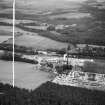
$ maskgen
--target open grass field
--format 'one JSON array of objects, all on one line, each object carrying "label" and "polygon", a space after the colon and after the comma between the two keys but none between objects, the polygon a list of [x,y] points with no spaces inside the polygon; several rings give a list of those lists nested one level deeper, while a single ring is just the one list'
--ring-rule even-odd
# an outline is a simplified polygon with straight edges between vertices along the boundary
[{"label": "open grass field", "polygon": [[11,84],[12,84],[12,76],[13,78],[12,73],[12,62],[10,61],[4,61],[0,60],[0,82]]},{"label": "open grass field", "polygon": [[12,38],[12,27],[8,26],[0,26],[0,43],[1,43],[9,39],[10,38]]},{"label": "open grass field", "polygon": [[95,62],[85,62],[83,69],[83,71],[87,72],[91,72],[96,73],[105,74],[105,60],[101,60],[100,58],[100,60],[98,59],[96,60],[93,61]]},{"label": "open grass field", "polygon": [[90,17],[92,16],[88,13],[67,13],[63,14],[55,15],[50,16],[51,19],[58,18],[69,18],[67,19],[75,18],[79,18]]},{"label": "open grass field", "polygon": [[[27,47],[31,47],[39,49],[59,49],[66,48],[67,47],[67,43],[65,43],[53,40],[42,36],[40,36],[36,33],[32,33],[26,32],[28,33],[23,33],[23,35],[15,38],[15,44],[18,45]],[[12,40],[10,40],[5,43],[10,43],[8,44],[12,43]]]},{"label": "open grass field", "polygon": [[38,88],[42,83],[46,83],[45,82],[50,80],[49,76],[50,74],[46,72],[40,71],[39,71],[37,67],[36,69],[36,65],[25,63],[23,63],[15,62],[15,86],[22,87],[20,88],[33,89]]},{"label": "open grass field", "polygon": [[12,37],[9,36],[0,36],[0,43],[1,43],[9,39],[10,38]]},{"label": "open grass field", "polygon": [[12,32],[13,30],[11,26],[0,26],[0,30],[4,30],[6,32]]},{"label": "open grass field", "polygon": [[[25,63],[15,62],[15,86],[17,86],[21,88],[32,89],[34,89],[38,87],[43,83],[45,83],[45,82],[50,80],[49,76],[50,74],[46,72],[40,71],[37,70],[36,65]],[[4,61],[0,60],[0,82],[7,84],[6,83],[13,85],[12,84],[13,78],[11,77],[13,77],[12,73],[13,75],[12,68],[12,62],[10,61]]]},{"label": "open grass field", "polygon": [[[12,36],[12,32],[0,29],[0,36]],[[0,28],[1,28],[1,27],[0,26]]]}]

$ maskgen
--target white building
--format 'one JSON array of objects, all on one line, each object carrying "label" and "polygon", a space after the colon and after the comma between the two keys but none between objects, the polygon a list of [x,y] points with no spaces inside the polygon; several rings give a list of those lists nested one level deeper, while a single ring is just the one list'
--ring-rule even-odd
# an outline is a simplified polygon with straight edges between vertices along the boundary
[{"label": "white building", "polygon": [[[85,62],[94,62],[94,60],[92,59],[81,59],[68,57],[68,63],[69,63],[74,66],[76,65],[81,66],[83,66]],[[67,61],[67,54],[64,54],[64,56],[63,60],[66,61]]]},{"label": "white building", "polygon": [[72,86],[86,88],[90,89],[105,90],[105,74],[92,73],[86,72],[77,71],[73,71],[71,72],[67,75],[60,75],[55,78],[52,82],[62,85]]},{"label": "white building", "polygon": [[58,25],[54,28],[57,30],[60,29],[60,30],[64,29],[64,25]]},{"label": "white building", "polygon": [[47,51],[38,51],[38,55],[39,54],[47,55],[48,54]]}]

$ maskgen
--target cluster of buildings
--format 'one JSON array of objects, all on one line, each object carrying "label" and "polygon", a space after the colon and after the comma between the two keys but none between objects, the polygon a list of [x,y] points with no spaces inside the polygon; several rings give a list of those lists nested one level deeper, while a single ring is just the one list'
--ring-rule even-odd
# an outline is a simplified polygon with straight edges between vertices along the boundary
[{"label": "cluster of buildings", "polygon": [[28,27],[41,30],[45,30],[52,31],[61,30],[72,27],[76,27],[78,25],[76,24],[66,25],[62,24],[54,25],[55,24],[42,23],[38,22],[40,23],[36,22],[34,22],[38,24],[34,26],[28,26]]},{"label": "cluster of buildings", "polygon": [[101,90],[105,90],[105,74],[102,74],[90,72],[83,72],[82,68],[85,62],[94,62],[94,60],[92,59],[85,59],[71,58],[72,57],[67,58],[67,57],[66,53],[63,58],[63,63],[65,60],[65,64],[67,60],[68,59],[68,64],[73,66],[72,70],[70,70],[68,74],[64,73],[60,74],[57,75],[52,82],[56,83],[57,84],[71,86],[86,88],[91,89]]},{"label": "cluster of buildings", "polygon": [[105,56],[105,47],[101,46],[94,46],[90,45],[86,45],[81,47],[79,46],[78,46],[75,48],[69,51],[71,57],[86,57],[87,56],[92,58],[95,57],[99,57],[97,58],[102,57],[104,58]]},{"label": "cluster of buildings", "polygon": [[[67,56],[65,53],[64,56],[51,55],[47,54],[49,55],[43,55],[39,54],[41,55],[36,55],[35,54],[34,59],[39,61],[39,63],[44,63],[48,62],[54,64],[54,63],[59,64],[66,64],[67,63],[67,59],[68,60],[68,64],[73,66],[78,65],[79,66],[83,66],[84,64],[84,62],[94,62],[94,60],[92,59],[84,59],[80,58],[82,59],[78,58],[70,58],[72,57],[67,58]],[[43,53],[45,53],[44,51]]]},{"label": "cluster of buildings", "polygon": [[85,65],[84,64],[84,62],[94,62],[94,60],[92,59],[85,59],[79,58],[81,59],[77,58],[73,58],[69,57],[67,59],[67,54],[64,54],[63,60],[66,61],[68,60],[68,63],[74,66],[76,65],[81,66]]},{"label": "cluster of buildings", "polygon": [[[85,62],[90,62],[94,63],[94,60],[92,59],[83,59],[68,57],[67,59],[67,54],[64,54],[64,56],[47,56],[49,55],[40,56],[40,65],[41,63],[45,63],[48,62],[56,65],[59,64],[57,65],[61,64],[64,65],[62,64],[67,64],[67,60],[68,61],[68,65],[72,65],[73,67],[71,71],[70,69],[68,74],[64,73],[61,74],[57,73],[56,69],[53,68],[52,69],[52,71],[56,74],[58,75],[51,81],[57,84],[71,86],[86,88],[91,89],[101,90],[105,90],[105,74],[94,73],[90,72],[83,72],[82,67],[83,67]],[[39,59],[39,56],[37,56],[38,57]],[[54,72],[53,70],[54,69]]]},{"label": "cluster of buildings", "polygon": [[105,90],[105,74],[92,73],[88,72],[76,71],[72,70],[74,71],[71,71],[68,75],[64,74],[58,75],[52,82],[56,83],[57,84],[71,86],[79,87],[91,89],[101,90]]},{"label": "cluster of buildings", "polygon": [[67,59],[67,54],[64,54],[64,56],[56,56],[52,55],[51,57],[51,55],[47,55],[47,52],[45,51],[44,50],[42,55],[42,51],[39,51],[40,54],[31,56],[27,55],[22,56],[23,58],[27,58],[33,60],[37,60],[39,63],[39,70],[41,66],[41,65],[49,63],[53,64],[53,66],[55,65],[59,64],[58,65],[60,64],[64,65],[62,64],[67,64],[67,60],[68,62],[68,64],[73,66],[72,70],[69,70],[68,74],[64,73],[59,74],[55,68],[54,70],[54,66],[52,69],[52,71],[56,74],[58,75],[51,81],[53,82],[61,85],[74,86],[79,87],[92,89],[105,90],[105,74],[94,73],[90,72],[83,72],[82,68],[85,62],[94,62],[94,60],[92,59],[81,59],[68,57]]}]

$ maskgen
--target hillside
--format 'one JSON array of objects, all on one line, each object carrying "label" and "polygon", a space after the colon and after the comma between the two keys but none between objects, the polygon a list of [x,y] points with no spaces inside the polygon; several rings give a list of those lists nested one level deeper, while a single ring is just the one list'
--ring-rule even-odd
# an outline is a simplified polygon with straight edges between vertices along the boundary
[{"label": "hillside", "polygon": [[[27,25],[23,24],[25,25],[21,26],[18,23],[18,28],[19,28],[26,31],[34,33],[38,33],[39,36],[41,36],[51,39],[55,41],[62,42],[66,42],[82,44],[90,44],[101,45],[105,45],[105,15],[104,6],[105,2],[97,2],[95,0],[89,1],[83,3],[71,2],[63,2],[59,4],[59,2],[57,2],[58,7],[56,8],[52,8],[56,5],[52,5],[49,2],[49,7],[51,6],[51,8],[46,8],[42,3],[37,7],[36,5],[36,7],[31,4],[32,6],[31,8],[28,4],[29,2],[27,1],[27,8],[25,8],[25,5],[21,4],[22,5],[17,4],[21,1],[17,1],[16,14],[16,24],[18,20],[36,21],[43,23],[46,23],[54,25],[69,25],[76,24],[76,26],[74,27],[70,27],[65,29],[59,30],[56,31],[61,34],[59,36],[56,34],[52,34],[51,32],[41,31],[40,30],[38,31],[31,28],[28,28]],[[1,13],[0,17],[7,18],[12,18],[12,13],[9,7],[9,10],[5,9],[4,12],[1,12],[0,15]],[[19,29],[15,28],[16,32],[21,32],[16,30],[18,30]],[[40,6],[43,5],[42,8],[39,9]],[[51,2],[53,2],[52,0]],[[54,45],[53,47],[55,47]]]},{"label": "hillside", "polygon": [[[27,27],[26,23],[25,25],[24,23],[23,26],[22,26],[18,24],[18,28],[19,28],[26,31],[31,32],[37,33],[41,36],[42,36],[58,41],[63,42],[67,42],[81,44],[88,44],[101,45],[105,45],[105,20],[104,9],[99,10],[101,9],[94,7],[92,7],[86,4],[80,6],[82,7],[78,9],[64,9],[56,9],[52,11],[48,10],[49,14],[47,14],[46,15],[46,11],[41,13],[40,15],[36,13],[31,14],[27,14],[21,13],[22,15],[19,15],[20,13],[17,13],[16,17],[21,19],[37,21],[44,23],[46,23],[54,25],[69,25],[76,24],[76,26],[74,27],[70,27],[65,29],[59,30],[56,31],[61,34],[60,35],[59,37],[56,33],[55,35],[47,31],[39,31],[32,28]],[[41,14],[45,13],[44,15]],[[58,10],[59,12],[59,13],[57,12]]]}]

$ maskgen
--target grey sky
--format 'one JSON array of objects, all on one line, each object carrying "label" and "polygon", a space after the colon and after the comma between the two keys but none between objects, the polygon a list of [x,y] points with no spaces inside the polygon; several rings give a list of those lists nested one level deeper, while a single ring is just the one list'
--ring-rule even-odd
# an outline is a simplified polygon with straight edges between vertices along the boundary
[{"label": "grey sky", "polygon": [[40,9],[41,8],[50,8],[55,7],[53,8],[60,7],[67,7],[69,2],[71,1],[74,2],[75,1],[76,2],[80,2],[85,0],[16,0],[16,6],[22,8],[34,8],[32,9],[36,8]]},{"label": "grey sky", "polygon": [[[66,6],[64,5],[68,6],[66,5],[70,3],[68,2],[75,2],[73,1],[78,2],[82,2],[87,0],[15,0],[16,2],[17,9],[18,8],[33,8],[37,7],[35,8],[40,7],[45,7],[49,6],[47,7],[54,6],[56,7],[59,6],[57,7],[62,6]],[[5,6],[10,7],[12,7],[12,4],[13,0],[0,0],[0,7],[4,6],[5,8]],[[99,1],[105,1],[105,0],[96,0]]]},{"label": "grey sky", "polygon": [[[30,6],[34,7],[39,5],[43,5],[41,6],[46,5],[52,5],[57,4],[55,5],[59,4],[57,5],[61,4],[66,3],[70,1],[81,2],[82,1],[86,1],[84,0],[14,0],[16,1],[16,5],[19,6]],[[0,4],[5,5],[10,5],[8,6],[12,5],[13,0],[0,0]]]},{"label": "grey sky", "polygon": [[10,8],[11,7],[12,9],[12,4],[13,0],[0,0],[0,8],[5,9],[6,8]]}]

